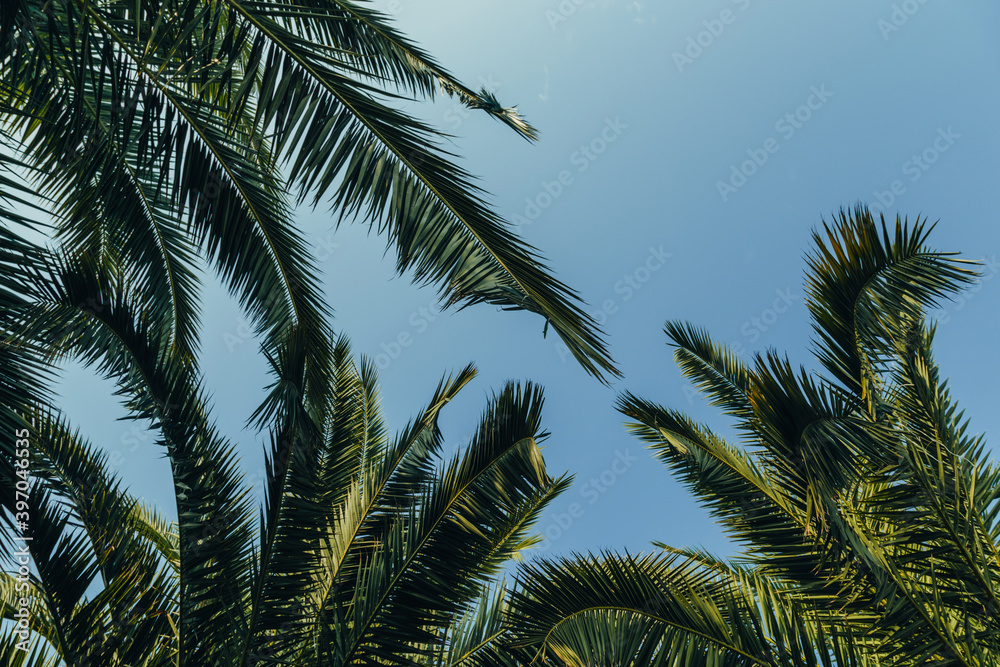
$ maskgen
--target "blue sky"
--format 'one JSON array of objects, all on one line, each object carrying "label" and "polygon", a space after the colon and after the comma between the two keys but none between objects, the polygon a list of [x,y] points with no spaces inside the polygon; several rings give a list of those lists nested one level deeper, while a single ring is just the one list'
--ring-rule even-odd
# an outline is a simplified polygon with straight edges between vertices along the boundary
[{"label": "blue sky", "polygon": [[[303,210],[298,218],[321,266],[337,329],[350,335],[356,350],[380,361],[384,409],[396,430],[427,401],[441,375],[475,360],[481,375],[444,414],[445,436],[456,446],[471,434],[487,396],[507,379],[533,380],[546,388],[546,458],[552,472],[575,472],[576,484],[545,515],[539,527],[551,537],[538,552],[550,555],[609,548],[642,551],[654,540],[731,554],[734,548],[681,486],[624,429],[613,400],[626,389],[724,429],[726,421],[699,400],[674,367],[662,328],[667,319],[690,320],[747,355],[773,347],[812,369],[802,279],[811,230],[842,207],[864,202],[889,213],[940,220],[931,244],[986,261],[982,282],[938,313],[937,358],[977,432],[1000,432],[995,379],[1000,373],[996,331],[1000,321],[1000,227],[995,219],[1000,132],[997,128],[1000,8],[991,2],[926,0],[813,3],[748,0],[655,3],[612,0],[379,0],[373,5],[393,15],[399,26],[472,88],[484,83],[541,129],[541,141],[531,145],[483,115],[468,113],[452,100],[407,105],[409,110],[455,136],[449,146],[490,193],[497,212],[519,224],[524,238],[542,250],[557,275],[582,293],[605,330],[625,378],[608,389],[588,377],[550,337],[543,339],[541,318],[482,306],[456,313],[439,311],[434,293],[395,276],[383,241],[359,225],[336,229],[327,210]],[[220,426],[238,444],[248,476],[262,474],[260,439],[242,426],[264,394],[265,366],[234,302],[216,285],[205,294],[202,362]],[[124,413],[91,371],[69,367],[62,383],[65,410],[84,433],[106,448],[132,490],[170,510],[172,501],[167,464],[143,427],[114,419]]]}]

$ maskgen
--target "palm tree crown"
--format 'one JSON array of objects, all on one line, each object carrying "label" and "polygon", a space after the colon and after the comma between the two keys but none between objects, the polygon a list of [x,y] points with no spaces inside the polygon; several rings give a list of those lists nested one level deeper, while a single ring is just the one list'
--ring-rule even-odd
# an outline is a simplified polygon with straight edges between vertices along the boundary
[{"label": "palm tree crown", "polygon": [[197,350],[200,277],[195,260],[200,254],[217,272],[248,313],[270,350],[296,325],[307,336],[312,380],[318,383],[330,352],[329,309],[319,289],[316,268],[291,216],[296,203],[329,204],[341,220],[363,220],[379,231],[396,251],[398,271],[411,271],[415,280],[437,286],[446,305],[485,303],[540,313],[592,375],[617,374],[597,327],[581,308],[574,291],[551,276],[541,258],[489,208],[480,189],[440,146],[441,133],[392,107],[402,97],[432,98],[439,89],[497,118],[530,140],[537,134],[512,108],[503,108],[489,92],[469,90],[367,5],[347,0],[266,1],[162,0],[131,2],[120,0],[9,0],[0,12],[0,219],[11,230],[27,226],[52,238],[65,255],[91,257],[137,286],[175,354],[191,358]]},{"label": "palm tree crown", "polygon": [[[496,118],[531,141],[538,135],[513,109],[502,107],[489,91],[471,91],[365,4],[343,0],[139,0],[13,0],[0,4],[0,427],[8,434],[29,426],[37,450],[29,501],[2,485],[6,546],[21,532],[14,519],[22,503],[30,511],[31,599],[36,655],[2,647],[8,664],[170,665],[331,664],[475,664],[489,660],[504,629],[506,592],[493,580],[504,562],[532,543],[529,526],[567,480],[548,477],[539,452],[541,393],[536,387],[510,384],[489,404],[476,434],[461,455],[446,459],[436,414],[474,374],[471,367],[442,382],[425,412],[392,440],[378,415],[373,368],[353,363],[346,344],[333,336],[315,265],[292,217],[297,204],[330,205],[340,220],[363,221],[379,231],[396,251],[397,269],[436,287],[449,307],[486,303],[540,313],[590,374],[617,374],[600,332],[571,289],[552,277],[540,255],[490,209],[482,192],[441,146],[441,133],[394,108],[400,99],[433,98],[438,89]],[[258,513],[236,468],[233,445],[214,428],[198,369],[199,259],[211,265],[253,320],[275,380],[253,419],[270,437],[264,507]],[[110,472],[102,454],[79,437],[48,402],[46,373],[65,356],[75,356],[117,382],[131,417],[151,421],[170,462],[176,498],[176,525],[137,502]],[[20,603],[19,583],[6,576],[0,597],[8,620]],[[14,475],[15,446],[5,437],[0,445],[5,478]]]},{"label": "palm tree crown", "polygon": [[506,588],[497,578],[505,563],[538,540],[530,531],[540,512],[570,481],[549,477],[540,453],[542,393],[536,386],[510,383],[490,401],[470,442],[450,459],[437,423],[439,411],[476,375],[471,366],[441,381],[426,408],[393,439],[380,416],[374,365],[354,362],[344,339],[333,345],[327,395],[311,396],[305,386],[305,337],[292,337],[270,361],[275,381],[255,416],[269,434],[264,505],[254,512],[231,445],[210,423],[205,400],[190,369],[143,346],[161,334],[125,317],[128,305],[109,298],[102,325],[87,331],[90,348],[80,351],[117,377],[135,416],[153,419],[173,472],[178,522],[172,523],[134,497],[110,471],[105,456],[84,440],[55,412],[29,413],[33,447],[27,531],[10,521],[19,507],[12,485],[3,485],[2,500],[8,524],[1,533],[9,545],[24,531],[33,566],[27,593],[14,575],[4,574],[0,586],[2,617],[13,620],[22,597],[31,601],[31,655],[17,649],[19,638],[10,634],[0,650],[6,664],[39,667],[52,664],[134,667],[291,664],[300,665],[369,664],[453,666],[496,664],[506,632]]},{"label": "palm tree crown", "polygon": [[722,411],[734,419],[745,446],[734,445],[679,412],[625,393],[618,408],[633,420],[630,427],[695,495],[745,551],[733,560],[721,560],[701,551],[659,545],[660,552],[642,556],[609,554],[536,563],[522,569],[524,589],[515,602],[521,632],[516,643],[554,662],[578,665],[720,664],[731,665],[994,665],[1000,662],[1000,503],[1000,472],[985,458],[983,438],[971,435],[930,353],[934,326],[925,321],[926,310],[975,276],[965,263],[925,245],[930,228],[924,221],[880,223],[860,207],[814,234],[815,250],[808,256],[807,294],[821,374],[798,368],[774,351],[756,355],[751,365],[743,362],[701,330],[683,323],[666,324],[680,369]]}]

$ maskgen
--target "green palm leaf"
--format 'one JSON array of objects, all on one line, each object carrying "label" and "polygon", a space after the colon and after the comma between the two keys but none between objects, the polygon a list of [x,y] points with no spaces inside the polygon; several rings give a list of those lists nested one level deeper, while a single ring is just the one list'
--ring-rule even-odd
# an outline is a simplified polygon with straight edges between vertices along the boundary
[{"label": "green palm leaf", "polygon": [[627,427],[650,447],[745,550],[733,562],[661,544],[662,554],[642,557],[604,555],[534,563],[519,572],[524,591],[515,595],[515,646],[553,664],[591,664],[928,665],[996,665],[998,652],[1000,472],[987,460],[984,439],[969,435],[968,423],[950,396],[930,353],[933,329],[925,323],[926,310],[973,278],[967,263],[925,245],[929,228],[922,222],[877,225],[869,211],[859,208],[813,234],[817,249],[808,256],[807,284],[818,358],[828,375],[809,373],[771,350],[745,365],[700,330],[683,323],[666,324],[682,373],[734,420],[744,446],[735,446],[681,413],[626,393],[619,400],[618,409],[633,421]]},{"label": "green palm leaf", "polygon": [[[107,471],[103,458],[59,420],[38,416],[33,429],[46,443],[37,470],[33,561],[39,570],[36,584],[53,650],[68,662],[85,658],[109,665],[210,664],[246,665],[259,660],[315,665],[338,661],[422,664],[446,658],[458,665],[510,659],[502,649],[507,630],[504,601],[494,582],[504,564],[538,541],[531,528],[542,511],[570,480],[549,478],[539,451],[542,396],[538,387],[510,384],[491,401],[469,446],[448,460],[436,415],[475,376],[472,366],[440,382],[425,411],[391,442],[379,415],[372,363],[354,364],[346,340],[335,342],[323,396],[306,380],[305,337],[290,335],[271,358],[275,382],[255,417],[272,437],[260,528],[254,533],[243,483],[235,471],[232,449],[213,428],[192,365],[174,352],[163,330],[149,326],[128,287],[86,258],[48,259],[46,275],[36,276],[39,298],[19,310],[16,334],[77,357],[119,382],[120,392],[135,417],[152,419],[172,466],[179,519],[176,527],[131,498]],[[9,492],[3,503],[9,517],[15,509]]]},{"label": "green palm leaf", "polygon": [[[183,2],[174,9],[113,1],[80,4],[72,0],[50,3],[43,15],[28,0],[18,0],[13,6],[13,49],[0,53],[9,64],[0,80],[0,104],[10,130],[19,134],[36,190],[47,196],[59,221],[59,237],[71,254],[91,253],[129,276],[150,294],[151,309],[182,354],[195,351],[198,278],[191,261],[197,250],[210,261],[255,321],[270,350],[278,346],[288,322],[300,327],[309,340],[310,382],[319,383],[329,358],[327,315],[306,245],[291,223],[290,187],[317,203],[330,199],[342,219],[361,215],[396,247],[399,271],[412,271],[416,280],[437,285],[446,303],[464,306],[483,302],[541,313],[591,374],[617,374],[600,334],[571,289],[551,277],[541,258],[491,211],[473,180],[438,145],[443,135],[387,105],[397,97],[387,89],[398,85],[429,96],[436,85],[498,118],[530,138],[535,131],[486,92],[474,94],[393,29],[378,13],[350,2]],[[290,163],[288,184],[277,170],[282,160]]]}]

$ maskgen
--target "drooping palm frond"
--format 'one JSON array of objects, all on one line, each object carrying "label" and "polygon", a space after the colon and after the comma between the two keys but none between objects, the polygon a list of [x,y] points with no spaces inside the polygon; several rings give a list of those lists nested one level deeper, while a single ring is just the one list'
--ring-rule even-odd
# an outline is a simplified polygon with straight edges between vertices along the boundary
[{"label": "drooping palm frond", "polygon": [[[30,281],[32,275],[42,266],[44,250],[0,225],[0,429],[9,434],[0,445],[0,466],[6,479],[11,478],[15,439],[11,438],[28,426],[22,415],[44,403],[48,396],[47,383],[51,375],[51,368],[44,362],[42,352],[33,341],[16,341],[12,338],[15,315],[30,299],[24,288]],[[18,221],[19,215],[3,206],[4,193],[0,191],[0,219]],[[0,171],[0,188],[6,179]],[[20,222],[31,224],[27,219]]]},{"label": "drooping palm frond", "polygon": [[100,265],[86,257],[53,260],[37,287],[43,297],[22,311],[20,336],[45,342],[47,348],[73,354],[116,381],[135,419],[152,419],[170,459],[177,501],[179,558],[180,602],[176,628],[178,652],[189,646],[194,660],[215,659],[206,656],[225,655],[242,634],[246,621],[240,614],[251,571],[250,509],[235,466],[232,448],[212,427],[198,381],[188,363],[170,352],[170,346],[143,317],[135,294],[118,279],[104,274]]},{"label": "drooping palm frond", "polygon": [[809,530],[805,503],[800,495],[778,483],[773,472],[749,455],[715,435],[704,426],[696,424],[678,412],[654,405],[626,393],[619,402],[619,410],[636,421],[629,429],[654,449],[655,453],[703,502],[731,537],[757,550],[766,549],[775,562],[799,563],[808,569],[817,564],[814,553],[801,537]]},{"label": "drooping palm frond", "polygon": [[[18,140],[9,142],[26,163],[33,183],[20,189],[29,198],[33,189],[46,195],[59,224],[59,239],[72,254],[90,252],[129,277],[147,296],[156,320],[182,354],[196,351],[198,276],[192,265],[196,252],[208,259],[246,309],[271,348],[277,346],[290,322],[309,338],[310,382],[319,383],[330,353],[326,306],[304,240],[291,223],[291,190],[317,204],[329,200],[342,219],[358,216],[384,233],[397,252],[397,267],[421,282],[437,285],[446,304],[464,306],[483,302],[541,313],[587,370],[597,376],[617,374],[598,328],[582,309],[575,292],[551,276],[540,257],[490,209],[477,185],[440,145],[441,133],[391,107],[397,86],[428,97],[438,85],[470,106],[484,110],[531,139],[535,130],[487,92],[473,93],[390,26],[385,17],[361,4],[332,0],[209,3],[199,0],[162,4],[57,0],[41,7],[30,0],[11,0],[0,80],[0,121]],[[287,183],[278,167],[289,164]]]},{"label": "drooping palm frond", "polygon": [[343,51],[341,55],[360,71],[387,85],[407,90],[431,98],[438,88],[448,95],[456,97],[469,108],[483,110],[513,129],[530,142],[538,139],[538,131],[517,114],[517,108],[504,108],[485,87],[477,93],[453,77],[429,55],[392,26],[387,16],[361,3],[344,0],[329,2],[315,0],[311,2],[288,2],[274,3],[283,10],[280,16],[284,25],[308,26],[311,31],[324,36],[324,43],[337,45]]},{"label": "drooping palm frond", "polygon": [[[743,446],[733,445],[680,413],[626,393],[619,400],[619,410],[631,419],[629,430],[646,442],[745,550],[733,563],[700,552],[668,548],[661,557],[602,556],[543,562],[521,570],[526,593],[515,597],[519,644],[558,664],[944,665],[982,666],[999,664],[1000,554],[1000,472],[987,460],[983,438],[971,436],[930,355],[933,327],[925,322],[926,309],[959,289],[976,275],[962,261],[929,248],[925,223],[876,223],[867,209],[840,212],[835,224],[813,235],[817,249],[808,256],[807,292],[816,335],[817,356],[827,375],[808,373],[771,350],[745,365],[700,330],[683,323],[666,324],[682,373],[735,421]],[[663,596],[670,614],[653,615],[644,600]],[[725,582],[725,598],[703,583],[708,581]]]}]

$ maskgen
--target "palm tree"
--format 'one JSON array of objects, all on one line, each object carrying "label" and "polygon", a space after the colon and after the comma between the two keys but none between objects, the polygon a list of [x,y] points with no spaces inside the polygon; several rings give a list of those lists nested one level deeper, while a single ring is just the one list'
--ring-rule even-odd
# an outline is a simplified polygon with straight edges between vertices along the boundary
[{"label": "palm tree", "polygon": [[[441,381],[428,404],[406,428],[391,438],[380,415],[375,368],[369,361],[354,362],[346,340],[335,342],[319,395],[306,376],[308,334],[298,326],[268,359],[274,380],[253,419],[268,435],[264,502],[257,512],[237,467],[233,446],[214,428],[195,368],[170,352],[170,339],[133,285],[91,258],[44,260],[45,267],[35,278],[38,296],[18,313],[24,337],[48,346],[65,339],[67,327],[76,331],[64,353],[76,355],[117,381],[133,418],[151,420],[172,468],[178,521],[173,523],[135,498],[111,472],[103,453],[81,438],[55,410],[35,410],[20,416],[31,425],[30,491],[25,499],[6,483],[0,492],[7,526],[0,533],[6,545],[27,546],[33,568],[24,592],[13,575],[4,575],[0,589],[4,619],[13,619],[22,597],[30,602],[33,656],[16,649],[17,635],[10,635],[0,652],[8,665],[85,665],[107,667],[381,664],[475,667],[503,659],[497,644],[506,632],[506,590],[497,577],[506,563],[536,541],[530,530],[539,513],[570,481],[548,476],[540,451],[542,394],[538,386],[510,384],[491,399],[469,444],[450,457],[437,422],[439,412],[476,375],[472,365]],[[15,515],[26,511],[27,526],[16,526]]]},{"label": "palm tree", "polygon": [[397,269],[438,288],[447,306],[484,303],[540,313],[590,374],[617,374],[599,331],[570,288],[552,277],[539,255],[487,206],[483,193],[440,145],[444,134],[392,107],[401,99],[432,98],[439,89],[503,122],[531,141],[537,132],[511,108],[503,108],[489,92],[468,89],[391,25],[385,16],[351,0],[141,0],[8,0],[0,10],[0,180],[0,219],[22,246],[43,233],[71,257],[90,256],[146,293],[146,305],[177,355],[193,359],[198,349],[199,256],[211,265],[244,307],[272,355],[292,328],[307,336],[311,381],[320,382],[330,354],[329,314],[308,249],[292,218],[295,204],[330,205],[340,220],[368,222],[396,249]]},{"label": "palm tree", "polygon": [[537,659],[556,664],[617,665],[996,665],[1000,660],[1000,472],[986,458],[983,438],[971,434],[930,353],[934,327],[925,320],[926,309],[974,278],[966,263],[925,245],[931,227],[925,221],[878,223],[860,206],[814,234],[815,250],[808,256],[807,303],[815,331],[815,353],[823,371],[795,370],[788,360],[772,350],[745,364],[701,330],[684,323],[666,324],[681,371],[720,409],[734,420],[742,445],[733,444],[683,414],[629,394],[620,397],[618,409],[632,420],[630,427],[710,511],[743,550],[735,559],[719,559],[703,551],[658,545],[659,551],[647,555],[607,554],[535,562],[519,571],[524,590],[513,601],[519,634],[512,644],[530,650]]}]

